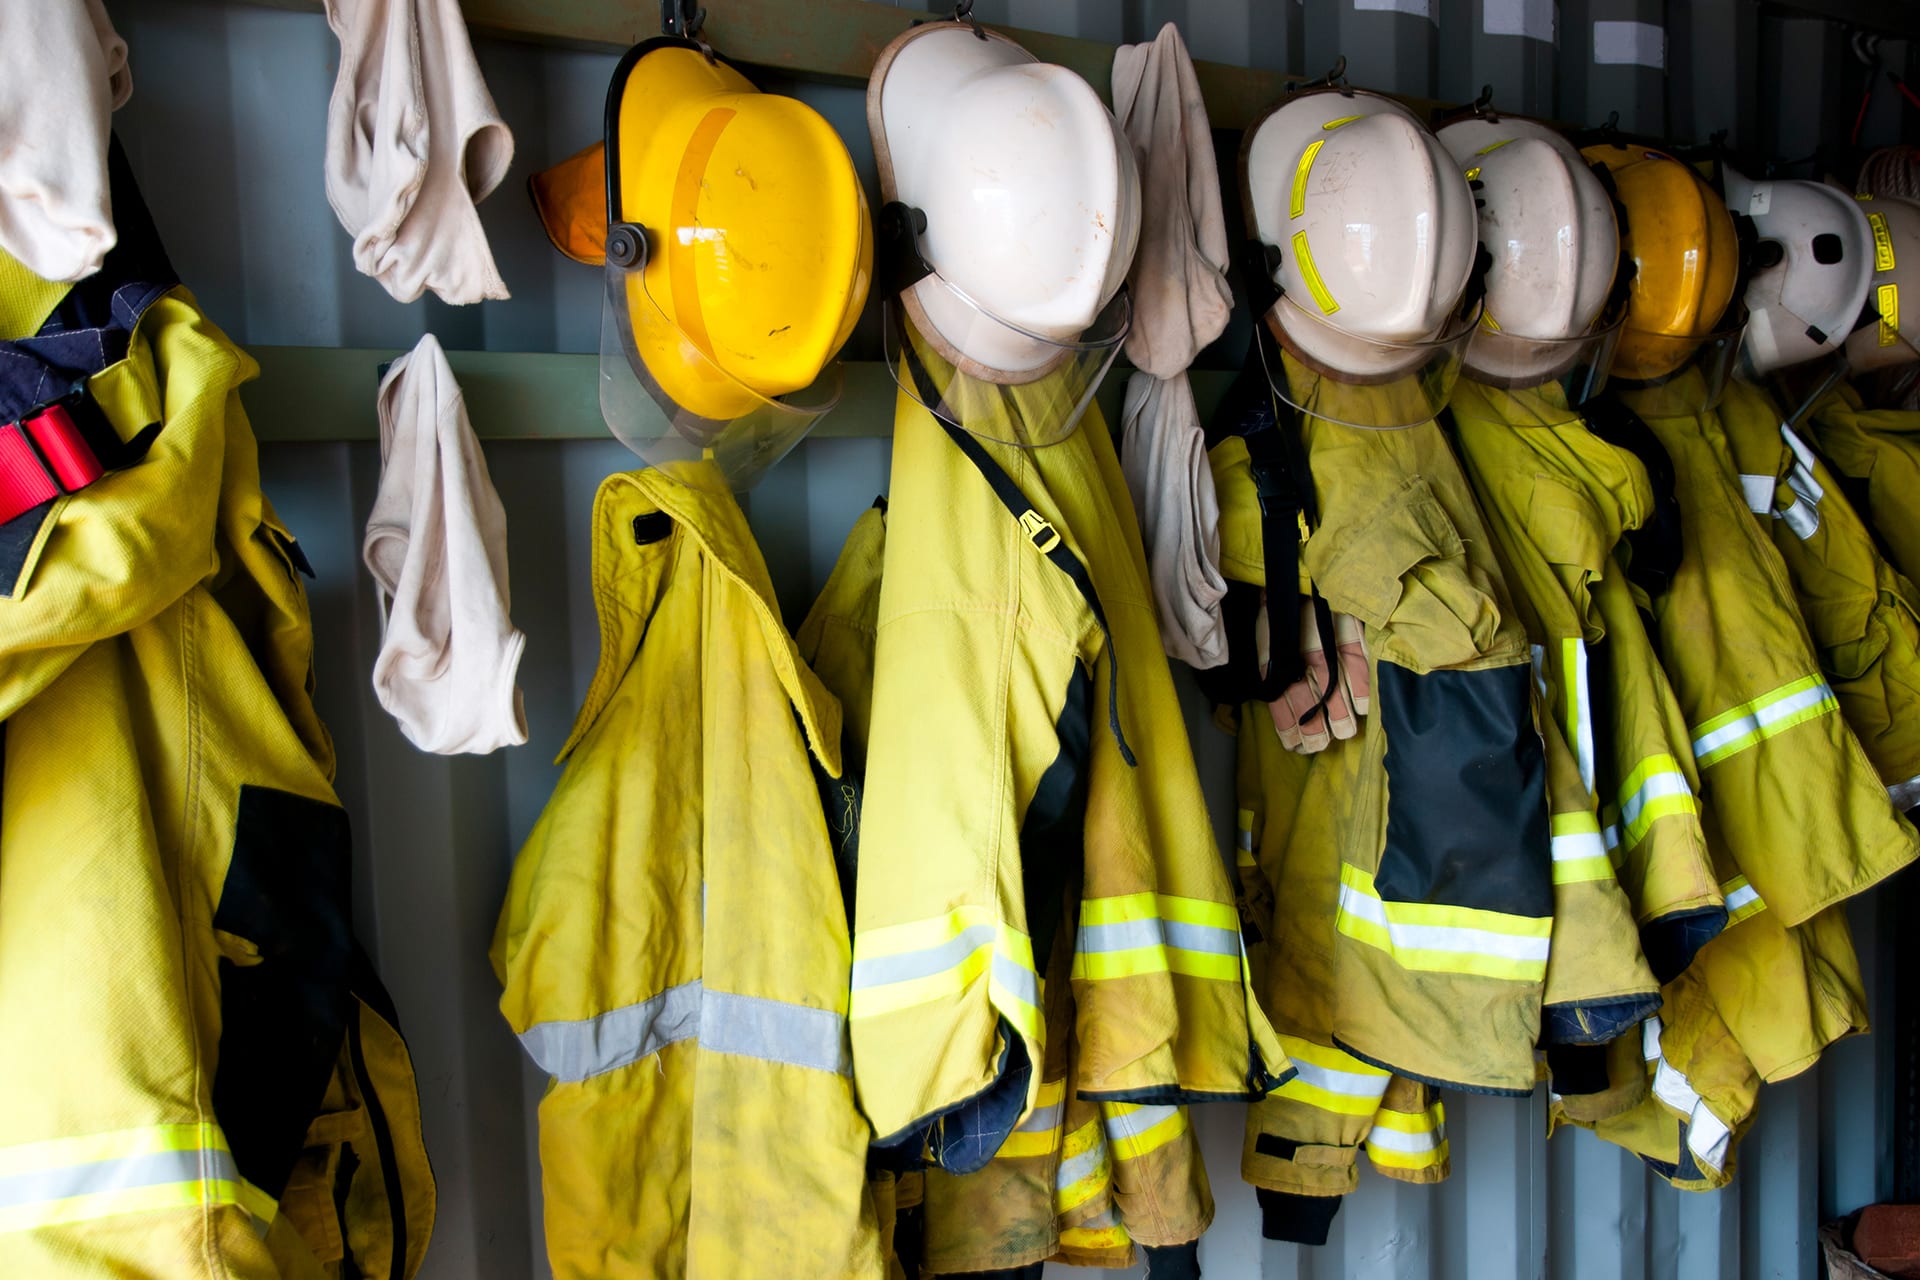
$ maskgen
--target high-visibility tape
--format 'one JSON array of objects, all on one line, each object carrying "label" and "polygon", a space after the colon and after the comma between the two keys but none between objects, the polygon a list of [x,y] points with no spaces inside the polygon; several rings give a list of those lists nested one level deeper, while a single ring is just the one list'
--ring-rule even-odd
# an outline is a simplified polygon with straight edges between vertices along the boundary
[{"label": "high-visibility tape", "polygon": [[1564,884],[1610,880],[1615,877],[1615,870],[1604,843],[1597,817],[1591,811],[1581,810],[1551,816],[1551,845],[1554,884]]},{"label": "high-visibility tape", "polygon": [[224,1135],[215,1123],[146,1126],[0,1148],[0,1234],[168,1210],[208,1210],[234,1206],[248,1211],[262,1236],[278,1214],[276,1201],[243,1178]]},{"label": "high-visibility tape", "polygon": [[587,1018],[536,1023],[517,1037],[537,1065],[561,1081],[577,1082],[631,1065],[675,1043],[694,1039],[709,1051],[848,1075],[851,1069],[845,1016],[834,1010],[713,990],[697,980],[668,989],[648,999]]},{"label": "high-visibility tape", "polygon": [[1618,819],[1624,824],[1624,841],[1627,848],[1637,847],[1658,820],[1676,814],[1698,814],[1698,805],[1687,780],[1674,757],[1663,752],[1642,759],[1621,785]]},{"label": "high-visibility tape", "polygon": [[1239,867],[1252,867],[1257,865],[1254,853],[1254,847],[1252,830],[1253,814],[1252,810],[1240,809],[1238,813],[1237,830],[1237,847],[1236,862]]},{"label": "high-visibility tape", "polygon": [[1068,1135],[1062,1147],[1062,1157],[1056,1173],[1055,1190],[1055,1209],[1060,1213],[1070,1212],[1105,1192],[1111,1186],[1111,1164],[1100,1121],[1096,1119],[1085,1123]]},{"label": "high-visibility tape", "polygon": [[1660,1046],[1661,1027],[1658,1018],[1649,1018],[1643,1032],[1643,1055],[1654,1067],[1652,1086],[1654,1094],[1663,1104],[1684,1116],[1686,1145],[1698,1163],[1718,1173],[1723,1169],[1731,1140],[1731,1131],[1728,1125],[1712,1112],[1685,1076],[1663,1057]]},{"label": "high-visibility tape", "polygon": [[1341,933],[1388,953],[1404,968],[1418,971],[1449,972],[1520,981],[1543,981],[1550,947],[1551,918],[1510,915],[1489,910],[1424,903],[1388,902],[1380,897],[1369,874],[1343,862],[1336,925]]},{"label": "high-visibility tape", "polygon": [[1330,315],[1338,311],[1340,307],[1317,270],[1308,241],[1306,231],[1302,229],[1294,233],[1291,242],[1297,262],[1311,294],[1323,314]]},{"label": "high-visibility tape", "polygon": [[1896,261],[1894,245],[1886,216],[1883,212],[1874,211],[1867,214],[1873,237],[1876,273],[1885,273],[1895,269]]},{"label": "high-visibility tape", "polygon": [[1691,729],[1693,750],[1701,768],[1709,767],[1803,722],[1819,718],[1838,709],[1837,700],[1821,676],[1809,675],[1730,709]]},{"label": "high-visibility tape", "polygon": [[1128,1232],[1110,1205],[1100,1213],[1075,1226],[1063,1227],[1059,1233],[1058,1241],[1061,1250],[1098,1251],[1118,1250],[1129,1247],[1132,1242]]},{"label": "high-visibility tape", "polygon": [[993,912],[984,906],[966,905],[934,918],[856,932],[851,987],[851,1016],[856,1019],[874,1017],[953,997],[986,976],[993,1006],[1023,1035],[1036,1042],[1042,1037],[1041,982],[1033,966],[1031,942],[1026,935],[996,920]]},{"label": "high-visibility tape", "polygon": [[1324,145],[1324,140],[1316,140],[1305,148],[1297,164],[1291,188],[1290,209],[1290,218],[1296,219],[1304,215],[1305,209],[1306,188],[1312,165],[1318,152]]},{"label": "high-visibility tape", "polygon": [[1449,1152],[1444,1123],[1444,1111],[1437,1100],[1429,1112],[1409,1113],[1382,1110],[1363,1141],[1370,1159],[1382,1167],[1405,1169],[1422,1169],[1435,1167],[1447,1160]]},{"label": "high-visibility tape", "polygon": [[1245,959],[1237,912],[1233,905],[1160,894],[1142,893],[1082,900],[1073,969],[1074,978],[1098,980],[1124,978],[1146,973],[1167,972],[1222,981],[1241,981],[1245,976]]},{"label": "high-visibility tape", "polygon": [[1588,672],[1588,657],[1585,644],[1581,637],[1563,638],[1563,658],[1568,686],[1566,692],[1567,740],[1575,752],[1582,781],[1590,795],[1596,792],[1595,747]]},{"label": "high-visibility tape", "polygon": [[1338,1049],[1282,1034],[1279,1039],[1297,1074],[1278,1089],[1274,1097],[1300,1102],[1324,1111],[1359,1117],[1373,1117],[1390,1081],[1390,1072],[1366,1063]]},{"label": "high-visibility tape", "polygon": [[1321,127],[1323,131],[1330,131],[1362,118],[1360,115],[1348,115],[1350,116],[1339,117],[1324,123]]},{"label": "high-visibility tape", "polygon": [[1726,927],[1730,927],[1765,910],[1764,902],[1745,876],[1736,876],[1720,885],[1728,917]]},{"label": "high-visibility tape", "polygon": [[1165,1105],[1142,1105],[1119,1103],[1102,1104],[1103,1122],[1113,1157],[1118,1160],[1137,1159],[1173,1141],[1190,1130],[1185,1107]]},{"label": "high-visibility tape", "polygon": [[1877,342],[1880,347],[1894,346],[1899,339],[1899,300],[1897,284],[1889,282],[1876,287],[1876,304],[1879,318]]},{"label": "high-visibility tape", "polygon": [[1041,1083],[1037,1103],[1023,1121],[1009,1134],[996,1154],[996,1158],[1018,1158],[1049,1155],[1057,1145],[1065,1111],[1065,1082],[1058,1080]]}]

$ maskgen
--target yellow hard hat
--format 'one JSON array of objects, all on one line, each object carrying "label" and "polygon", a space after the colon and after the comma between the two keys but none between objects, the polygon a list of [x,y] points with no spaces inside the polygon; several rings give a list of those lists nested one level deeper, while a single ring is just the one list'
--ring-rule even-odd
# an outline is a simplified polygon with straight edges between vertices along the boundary
[{"label": "yellow hard hat", "polygon": [[1656,383],[1673,377],[1696,361],[1716,367],[1702,370],[1710,404],[1738,350],[1738,317],[1728,315],[1739,281],[1740,248],[1734,222],[1723,200],[1693,168],[1666,153],[1641,147],[1611,143],[1585,147],[1582,156],[1608,170],[1624,217],[1621,228],[1623,257],[1633,264],[1624,329],[1614,352],[1610,376],[1628,383]]},{"label": "yellow hard hat", "polygon": [[[605,154],[607,311],[602,347],[602,407],[611,430],[650,462],[707,456],[742,488],[793,445],[837,397],[837,385],[818,387],[864,306],[872,270],[873,242],[866,200],[845,144],[817,111],[792,98],[762,93],[734,69],[692,41],[663,37],[633,47],[615,70],[607,101]],[[669,420],[666,424],[625,392],[637,382]]]}]

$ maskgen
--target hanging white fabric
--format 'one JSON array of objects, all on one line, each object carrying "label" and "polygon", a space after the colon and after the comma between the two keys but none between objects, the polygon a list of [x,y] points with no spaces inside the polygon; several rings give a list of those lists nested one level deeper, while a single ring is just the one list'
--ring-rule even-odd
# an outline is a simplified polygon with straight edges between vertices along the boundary
[{"label": "hanging white fabric", "polygon": [[453,305],[508,297],[475,206],[503,180],[513,158],[514,142],[481,76],[457,0],[325,0],[326,17],[341,46],[341,59],[329,108],[325,164],[326,194],[340,221],[351,235],[356,268],[379,281],[398,302],[413,302],[427,289]]},{"label": "hanging white fabric", "polygon": [[394,361],[379,385],[378,402],[383,471],[363,542],[363,558],[377,585],[384,632],[372,674],[376,696],[414,746],[439,754],[484,753],[528,739],[522,697],[515,680],[525,638],[510,622],[506,519],[451,368],[436,338],[427,334],[411,353]]},{"label": "hanging white fabric", "polygon": [[127,101],[133,89],[125,45],[98,0],[0,0],[0,247],[42,279],[74,282],[94,273],[116,241],[107,174],[110,115]]}]

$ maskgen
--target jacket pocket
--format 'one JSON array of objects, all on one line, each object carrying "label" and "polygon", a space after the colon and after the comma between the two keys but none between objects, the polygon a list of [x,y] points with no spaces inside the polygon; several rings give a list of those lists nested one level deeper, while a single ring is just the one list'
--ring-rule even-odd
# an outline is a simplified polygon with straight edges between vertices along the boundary
[{"label": "jacket pocket", "polygon": [[1599,629],[1590,622],[1594,615],[1590,597],[1591,583],[1604,572],[1611,548],[1604,543],[1599,517],[1592,503],[1576,486],[1553,475],[1535,475],[1528,506],[1528,532],[1576,608],[1589,641],[1599,640]]},{"label": "jacket pocket", "polygon": [[1424,478],[1415,475],[1362,519],[1314,534],[1302,550],[1311,578],[1333,609],[1358,617],[1370,626],[1369,645],[1377,656],[1418,672],[1469,663],[1493,646],[1501,615],[1489,582],[1468,563],[1465,547],[1448,515]]}]

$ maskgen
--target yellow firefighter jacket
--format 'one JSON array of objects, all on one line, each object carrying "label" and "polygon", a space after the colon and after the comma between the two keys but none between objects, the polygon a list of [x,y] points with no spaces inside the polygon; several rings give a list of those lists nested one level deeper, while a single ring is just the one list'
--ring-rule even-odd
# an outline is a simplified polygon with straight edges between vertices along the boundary
[{"label": "yellow firefighter jacket", "polygon": [[1857,513],[1873,532],[1894,568],[1911,581],[1920,582],[1920,513],[1916,512],[1913,495],[1920,490],[1920,412],[1868,409],[1855,388],[1843,382],[1816,405],[1805,424],[1810,441],[1839,476]]},{"label": "yellow firefighter jacket", "polygon": [[[1733,862],[1785,927],[1791,927],[1865,889],[1915,858],[1915,832],[1891,807],[1884,787],[1838,712],[1839,704],[1821,671],[1779,553],[1749,513],[1718,416],[1711,412],[1691,417],[1647,419],[1672,460],[1684,534],[1684,554],[1670,589],[1655,602],[1661,656],[1688,719],[1704,807]],[[1791,845],[1781,845],[1782,832],[1792,832]]]},{"label": "yellow firefighter jacket", "polygon": [[876,637],[872,728],[861,830],[851,1013],[855,1074],[863,1107],[884,1142],[922,1146],[950,1173],[981,1168],[1041,1102],[1048,1053],[1041,976],[1070,868],[1082,868],[1071,977],[1077,1046],[1070,1091],[1089,1100],[1154,1106],[1263,1096],[1290,1068],[1251,996],[1234,896],[1206,809],[1154,616],[1137,524],[1108,432],[1095,408],[1065,442],[1033,450],[989,443],[901,392],[896,413],[889,522]]},{"label": "yellow firefighter jacket", "polygon": [[881,1276],[879,1233],[864,1171],[870,1130],[854,1105],[846,1024],[849,954],[840,887],[808,751],[831,777],[839,773],[840,705],[801,661],[776,611],[766,569],[741,512],[718,471],[701,464],[609,476],[594,501],[592,587],[601,629],[600,661],[562,757],[568,766],[516,862],[491,951],[507,1020],[534,1061],[553,1078],[538,1108],[548,1256],[562,1280],[763,1275]]},{"label": "yellow firefighter jacket", "polygon": [[349,930],[349,826],[332,788],[333,749],[311,703],[311,635],[300,553],[260,490],[254,441],[237,390],[258,371],[176,284],[116,147],[111,160],[119,244],[98,274],[73,287],[45,283],[0,254],[0,435],[38,403],[61,397],[88,418],[105,476],[0,526],[0,1017],[11,1030],[1,1055],[0,1275],[58,1280],[121,1276],[255,1280],[370,1274],[412,1276],[428,1243],[435,1209],[411,1068],[394,1014]]},{"label": "yellow firefighter jacket", "polygon": [[1734,382],[1717,408],[1747,502],[1779,550],[1824,671],[1845,718],[1901,811],[1920,800],[1920,590],[1887,563],[1828,468],[1793,427],[1783,424],[1768,393],[1745,382]]},{"label": "yellow firefighter jacket", "polygon": [[[1047,1043],[1038,1104],[1003,1142],[985,1168],[959,1176],[936,1168],[909,1175],[912,1203],[920,1206],[920,1249],[915,1261],[923,1274],[1002,1272],[1049,1259],[1074,1265],[1120,1268],[1135,1264],[1135,1248],[1193,1251],[1214,1207],[1186,1107],[1092,1101],[1068,1088],[1075,1075],[1074,1010],[1070,980],[1078,890],[1073,884],[1061,903],[1044,989]],[[802,656],[843,703],[845,725],[842,784],[851,804],[828,806],[830,814],[856,806],[870,729],[873,668],[886,521],[878,507],[861,516],[796,639]]]}]

